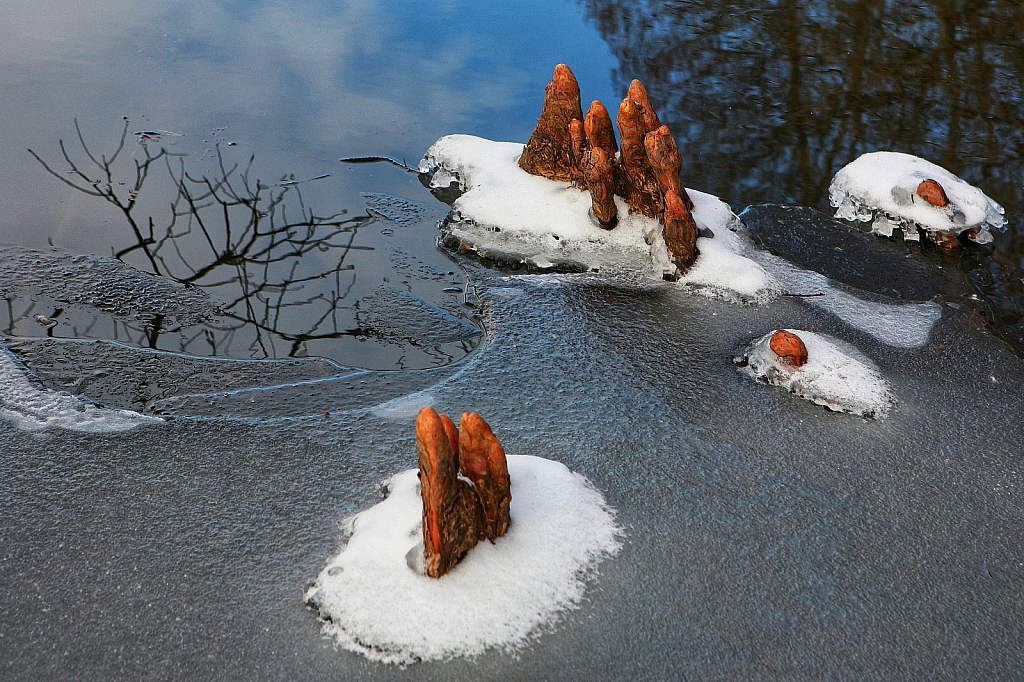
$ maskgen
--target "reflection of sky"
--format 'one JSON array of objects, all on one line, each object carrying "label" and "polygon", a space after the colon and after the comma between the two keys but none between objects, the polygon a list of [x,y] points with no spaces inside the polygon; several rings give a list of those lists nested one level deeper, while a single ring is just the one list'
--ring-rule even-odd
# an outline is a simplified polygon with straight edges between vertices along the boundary
[{"label": "reflection of sky", "polygon": [[[0,30],[0,96],[6,107],[0,123],[0,204],[5,208],[0,241],[42,246],[48,237],[71,249],[105,252],[110,241],[104,230],[123,230],[116,215],[93,199],[64,189],[43,174],[25,150],[31,148],[54,160],[58,157],[57,138],[74,139],[72,119],[77,118],[101,152],[113,149],[123,116],[130,117],[132,129],[161,129],[182,132],[178,150],[199,154],[210,131],[227,126],[227,135],[271,177],[290,171],[303,176],[335,171],[335,183],[352,183],[337,167],[340,156],[380,154],[415,159],[443,133],[466,132],[504,139],[526,140],[539,112],[543,89],[556,62],[568,61],[579,76],[585,99],[613,100],[610,72],[614,64],[607,48],[573,3],[529,1],[515,3],[364,1],[337,3],[318,2],[86,1],[70,4],[44,0],[9,3]],[[345,201],[372,187],[337,187],[330,188]]]}]

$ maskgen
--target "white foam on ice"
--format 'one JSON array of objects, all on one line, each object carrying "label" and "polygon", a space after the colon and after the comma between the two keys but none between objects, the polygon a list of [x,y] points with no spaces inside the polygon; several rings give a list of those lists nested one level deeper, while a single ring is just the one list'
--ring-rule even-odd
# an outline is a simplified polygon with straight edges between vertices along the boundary
[{"label": "white foam on ice", "polygon": [[782,361],[769,347],[774,330],[752,343],[743,356],[745,363],[739,370],[758,381],[780,386],[805,399],[833,410],[846,412],[866,417],[882,417],[894,406],[895,400],[888,383],[870,360],[853,347],[833,338],[807,331],[787,329],[802,340],[807,350],[807,361],[799,368]]},{"label": "white foam on ice", "polygon": [[[541,269],[569,263],[588,269],[644,271],[656,278],[675,273],[659,221],[637,214],[630,214],[627,203],[615,196],[619,220],[614,230],[603,230],[592,215],[590,194],[567,183],[527,174],[517,163],[525,145],[517,143],[496,142],[468,135],[448,135],[431,146],[418,166],[421,173],[431,174],[431,187],[443,188],[457,181],[464,193],[455,201],[444,229],[450,237],[483,256],[518,261]],[[712,195],[687,188],[694,205],[693,216],[699,227],[709,229],[715,237],[698,239],[699,259],[680,281],[681,285],[709,295],[763,303],[777,295],[777,286],[766,271],[744,255],[744,242],[732,230],[740,223],[727,204]]]},{"label": "white foam on ice", "polygon": [[933,327],[942,317],[942,307],[936,302],[881,303],[864,300],[832,286],[827,277],[817,272],[801,268],[783,259],[766,252],[759,252],[757,258],[785,288],[787,294],[801,297],[802,301],[833,314],[847,324],[881,342],[894,347],[911,349],[923,347],[927,342]]},{"label": "white foam on ice", "polygon": [[403,472],[388,480],[389,497],[349,520],[351,535],[344,550],[329,562],[305,596],[325,620],[324,629],[342,647],[377,661],[405,665],[418,661],[477,655],[490,648],[516,650],[562,610],[578,605],[583,595],[586,581],[600,559],[618,552],[620,531],[602,496],[585,478],[554,461],[528,456],[507,457],[512,489],[511,527],[496,543],[481,542],[447,575],[437,580],[411,570],[405,557],[422,539],[421,520],[422,506],[416,469]]},{"label": "white foam on ice", "polygon": [[[971,238],[980,243],[993,241],[989,228],[1005,229],[1002,207],[976,188],[939,166],[915,156],[893,152],[875,152],[862,155],[836,173],[830,186],[830,203],[837,208],[836,217],[865,222],[872,221],[872,231],[883,236],[891,236],[894,228],[903,229],[905,239],[919,239],[918,231],[955,233],[978,228]],[[916,194],[917,188],[925,179],[933,179],[941,185],[950,202],[948,207],[935,207]]]},{"label": "white foam on ice", "polygon": [[24,430],[37,431],[50,427],[93,433],[122,432],[149,423],[163,422],[160,418],[142,415],[133,411],[104,408],[82,400],[74,396],[58,392],[33,383],[10,352],[0,346],[0,416]]}]

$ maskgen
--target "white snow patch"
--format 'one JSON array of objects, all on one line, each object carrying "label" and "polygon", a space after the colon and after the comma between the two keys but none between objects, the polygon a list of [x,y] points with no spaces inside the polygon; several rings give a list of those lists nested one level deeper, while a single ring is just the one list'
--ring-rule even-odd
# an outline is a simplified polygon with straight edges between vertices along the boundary
[{"label": "white snow patch", "polygon": [[477,655],[490,648],[515,650],[562,610],[576,606],[583,596],[585,581],[601,558],[617,553],[621,531],[599,492],[582,476],[553,461],[531,456],[508,456],[512,490],[511,525],[506,535],[493,543],[481,542],[446,576],[436,580],[411,570],[405,557],[413,547],[422,547],[421,502],[416,469],[397,474],[386,483],[391,495],[348,521],[352,534],[345,549],[327,565],[305,596],[325,620],[324,629],[342,647],[377,661],[405,665],[418,661]]},{"label": "white snow patch", "polygon": [[[528,174],[516,164],[525,146],[518,143],[496,142],[468,135],[448,135],[432,145],[419,164],[419,172],[431,175],[430,186],[444,188],[456,181],[464,192],[454,203],[446,225],[442,226],[447,238],[484,257],[528,265],[541,269],[564,266],[586,270],[642,272],[656,278],[676,273],[665,243],[660,222],[638,214],[630,214],[628,205],[616,196],[619,221],[614,230],[603,230],[592,215],[590,193],[568,184]],[[744,255],[744,241],[731,231],[741,224],[727,204],[707,193],[686,189],[694,205],[693,215],[698,227],[712,231],[714,238],[698,238],[699,259],[679,282],[706,295],[766,303],[777,295],[778,287],[766,271]]]},{"label": "white snow patch", "polygon": [[770,342],[775,330],[754,341],[740,359],[741,371],[757,381],[784,387],[796,395],[834,411],[846,412],[866,417],[883,417],[896,402],[887,382],[871,361],[854,348],[836,339],[804,330],[787,329],[802,340],[807,350],[807,361],[799,368],[782,361],[770,348]]},{"label": "white snow patch", "polygon": [[[891,237],[894,228],[903,229],[905,239],[919,240],[919,228],[931,233],[944,232],[957,234],[965,230],[978,229],[971,237],[975,242],[986,243],[993,241],[989,228],[1005,230],[1004,209],[978,189],[937,165],[915,156],[893,152],[875,152],[862,155],[836,173],[830,186],[830,203],[837,209],[836,217],[849,220],[872,221],[872,232]],[[933,206],[916,194],[920,182],[930,178],[941,185],[951,203],[945,207]]]},{"label": "white snow patch", "polygon": [[122,432],[143,424],[162,422],[160,418],[142,415],[133,411],[99,407],[74,396],[49,389],[32,382],[9,352],[0,346],[0,416],[26,431],[39,431],[48,427],[53,427],[76,431],[96,433]]},{"label": "white snow patch", "polygon": [[[714,238],[698,238],[697,245],[700,255],[688,271],[678,281],[689,288],[707,296],[760,304],[768,303],[778,297],[782,290],[780,283],[766,269],[744,254],[752,252],[752,247],[746,239],[732,229],[719,229],[714,231]],[[711,196],[694,190],[687,190],[696,205],[698,201]],[[733,217],[737,226],[741,224],[738,218]],[[727,220],[724,225],[731,227]],[[729,212],[728,206],[723,204]]]},{"label": "white snow patch", "polygon": [[817,272],[801,268],[783,259],[766,252],[761,252],[756,256],[785,288],[788,294],[802,296],[801,300],[812,306],[825,310],[851,326],[883,343],[894,347],[911,349],[923,347],[927,342],[932,329],[942,316],[941,306],[934,302],[881,303],[862,299],[831,286],[828,278]]}]

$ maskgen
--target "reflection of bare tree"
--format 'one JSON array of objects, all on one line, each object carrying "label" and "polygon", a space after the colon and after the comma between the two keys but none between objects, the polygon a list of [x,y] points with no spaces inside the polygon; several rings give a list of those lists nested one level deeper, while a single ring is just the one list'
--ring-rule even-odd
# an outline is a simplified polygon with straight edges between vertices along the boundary
[{"label": "reflection of bare tree", "polygon": [[[128,122],[112,155],[95,155],[88,146],[76,121],[77,139],[88,162],[78,162],[61,139],[60,148],[67,171],[61,173],[34,152],[30,152],[50,174],[80,192],[101,198],[114,206],[125,216],[136,242],[114,253],[116,258],[127,261],[138,255],[152,274],[207,291],[221,301],[218,318],[195,328],[169,327],[166,318],[155,314],[129,330],[146,336],[136,342],[156,348],[162,333],[173,331],[183,332],[180,350],[216,355],[231,355],[230,346],[237,341],[245,344],[247,357],[302,356],[311,341],[363,334],[353,324],[352,303],[347,300],[357,276],[346,259],[352,251],[372,248],[354,243],[360,227],[374,219],[368,215],[346,218],[346,212],[320,216],[304,204],[299,180],[289,176],[270,186],[252,178],[252,156],[244,166],[226,161],[218,144],[215,152],[216,174],[195,176],[186,169],[185,156],[166,150],[150,151],[156,133],[138,133],[140,151],[133,156],[134,177],[125,182],[117,182],[115,165],[126,146]],[[144,225],[137,217],[139,196],[153,171],[162,167],[167,173],[176,191],[166,224],[157,225],[151,216]],[[209,346],[197,352],[195,342]],[[245,329],[245,340],[236,338]]]},{"label": "reflection of bare tree", "polygon": [[1023,197],[1020,179],[1024,141],[1024,6],[1016,0],[932,0],[925,2],[858,0],[840,2],[781,0],[770,3],[737,0],[709,3],[692,0],[583,0],[590,14],[621,63],[616,77],[623,93],[632,77],[641,78],[688,158],[683,174],[691,185],[740,202],[785,201],[821,206],[832,173],[861,153],[883,148],[914,153],[937,162],[979,184],[999,202],[1019,205]]}]

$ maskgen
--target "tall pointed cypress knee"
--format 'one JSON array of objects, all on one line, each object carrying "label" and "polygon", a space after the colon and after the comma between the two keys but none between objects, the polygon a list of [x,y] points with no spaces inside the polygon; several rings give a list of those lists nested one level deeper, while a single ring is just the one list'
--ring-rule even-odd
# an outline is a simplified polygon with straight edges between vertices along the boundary
[{"label": "tall pointed cypress knee", "polygon": [[526,173],[582,185],[582,173],[578,166],[578,159],[574,159],[570,131],[570,122],[574,119],[583,120],[578,83],[568,66],[560,64],[555,67],[553,78],[546,88],[543,110],[536,127],[519,161],[519,165]]},{"label": "tall pointed cypress knee", "polygon": [[620,136],[620,160],[622,171],[617,178],[619,182],[616,193],[625,198],[633,211],[651,218],[659,218],[664,208],[662,193],[653,169],[649,162],[644,143],[647,132],[642,106],[627,98],[621,103],[617,120]]}]

